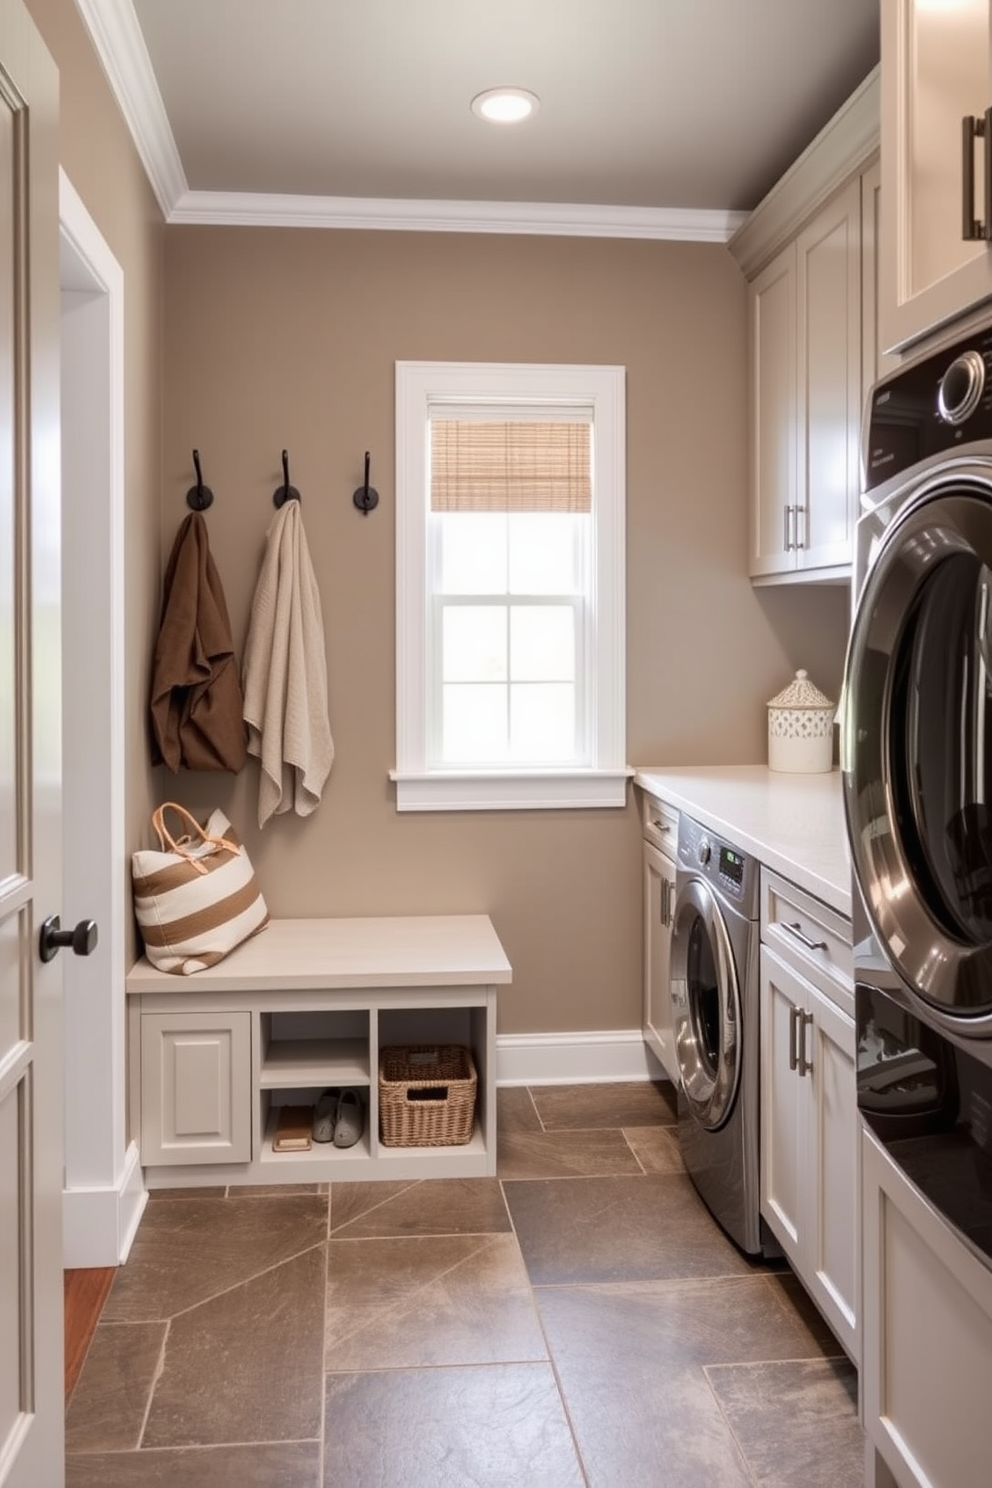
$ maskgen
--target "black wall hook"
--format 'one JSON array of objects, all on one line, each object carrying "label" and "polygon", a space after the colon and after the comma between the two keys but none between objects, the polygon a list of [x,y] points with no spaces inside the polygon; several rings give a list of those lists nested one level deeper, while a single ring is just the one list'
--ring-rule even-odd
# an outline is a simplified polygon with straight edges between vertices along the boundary
[{"label": "black wall hook", "polygon": [[273,500],[274,504],[277,508],[281,508],[287,500],[301,500],[300,491],[290,484],[288,455],[287,450],[283,449],[282,454],[283,478],[283,484],[274,491]]},{"label": "black wall hook", "polygon": [[195,448],[192,453],[196,476],[196,484],[188,490],[186,499],[189,507],[196,511],[204,511],[210,507],[214,499],[213,493],[203,482],[200,462],[199,451]]},{"label": "black wall hook", "polygon": [[365,462],[364,485],[356,489],[353,494],[354,504],[365,516],[378,505],[379,493],[369,484],[370,462],[370,451],[365,451]]}]

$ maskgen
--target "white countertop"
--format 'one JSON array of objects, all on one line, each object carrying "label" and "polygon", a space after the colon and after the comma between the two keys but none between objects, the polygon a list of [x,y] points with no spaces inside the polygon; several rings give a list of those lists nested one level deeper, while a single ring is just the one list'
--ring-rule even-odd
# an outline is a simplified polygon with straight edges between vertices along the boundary
[{"label": "white countertop", "polygon": [[841,792],[841,775],[837,769],[825,774],[793,774],[774,772],[763,766],[636,769],[635,784],[687,814],[740,849],[850,918],[851,910],[851,875]]}]

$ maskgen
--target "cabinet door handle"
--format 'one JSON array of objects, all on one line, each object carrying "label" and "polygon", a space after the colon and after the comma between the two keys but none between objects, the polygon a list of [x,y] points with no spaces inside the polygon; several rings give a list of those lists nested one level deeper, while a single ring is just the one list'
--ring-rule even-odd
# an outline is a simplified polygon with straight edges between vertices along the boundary
[{"label": "cabinet door handle", "polygon": [[974,214],[974,142],[976,126],[975,116],[967,115],[962,117],[962,237],[966,242],[981,237],[980,226],[976,221]]},{"label": "cabinet door handle", "polygon": [[662,833],[670,832],[672,826],[668,823],[652,819],[650,822],[650,826],[659,832]]},{"label": "cabinet door handle", "polygon": [[[992,218],[992,108],[988,108],[982,117],[967,115],[962,118],[962,236],[965,241],[986,240],[990,237],[990,225]],[[974,143],[976,139],[984,140],[984,162],[982,175],[984,188],[984,221],[975,218],[974,179]]]},{"label": "cabinet door handle", "polygon": [[789,1068],[791,1072],[797,1070],[799,1063],[799,1046],[801,1011],[797,1006],[790,1006],[789,1015]]},{"label": "cabinet door handle", "polygon": [[669,927],[671,923],[670,906],[670,882],[662,877],[660,888],[660,909],[659,918],[661,926],[665,928]]},{"label": "cabinet door handle", "polygon": [[674,924],[674,915],[677,897],[677,884],[673,881],[669,881],[668,887],[669,891],[668,899],[669,903],[668,916],[668,923],[670,926]]},{"label": "cabinet door handle", "polygon": [[791,516],[793,509],[792,505],[786,504],[783,509],[784,513],[784,550],[787,552],[791,551],[793,547],[791,532]]},{"label": "cabinet door handle", "polygon": [[807,1056],[807,1042],[806,1038],[807,1028],[813,1023],[813,1015],[809,1013],[800,1013],[799,1024],[799,1042],[798,1073],[800,1077],[810,1074],[813,1069],[813,1062]]},{"label": "cabinet door handle", "polygon": [[[806,532],[808,524],[808,507],[801,505],[797,505],[794,509],[794,546],[797,550],[802,549],[807,546],[806,539]],[[800,516],[803,520],[803,540],[801,541],[799,535],[799,526]]]},{"label": "cabinet door handle", "polygon": [[813,951],[827,951],[828,947],[825,941],[814,941],[805,935],[798,923],[782,922],[782,928],[790,933],[806,948]]},{"label": "cabinet door handle", "polygon": [[987,240],[992,234],[992,106],[986,109],[982,122],[983,128],[981,134],[984,142],[983,157],[983,171],[984,221],[982,225],[982,237]]}]

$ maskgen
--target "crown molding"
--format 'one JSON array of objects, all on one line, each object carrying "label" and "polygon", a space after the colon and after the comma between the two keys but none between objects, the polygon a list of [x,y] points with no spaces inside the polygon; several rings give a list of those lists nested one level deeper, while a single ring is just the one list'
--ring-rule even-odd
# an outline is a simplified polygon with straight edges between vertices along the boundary
[{"label": "crown molding", "polygon": [[158,203],[167,220],[174,205],[188,191],[188,184],[139,24],[131,0],[76,0],[76,5],[129,130]]},{"label": "crown molding", "polygon": [[744,220],[746,214],[721,211],[546,203],[320,197],[187,191],[167,216],[170,223],[217,225],[297,227],[336,229],[480,233],[677,240],[726,243]]},{"label": "crown molding", "polygon": [[508,234],[647,239],[727,243],[746,220],[744,212],[572,204],[323,197],[210,192],[190,190],[131,0],[76,0],[76,4],[128,128],[167,223]]},{"label": "crown molding", "polygon": [[876,66],[747,218],[729,242],[730,252],[750,280],[841,185],[868,163],[880,148],[880,68]]}]

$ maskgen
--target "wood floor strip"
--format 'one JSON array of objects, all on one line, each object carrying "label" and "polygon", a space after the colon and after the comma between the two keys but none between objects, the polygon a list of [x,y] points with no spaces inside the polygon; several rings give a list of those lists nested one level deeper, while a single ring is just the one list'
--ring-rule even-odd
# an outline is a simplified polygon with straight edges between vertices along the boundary
[{"label": "wood floor strip", "polygon": [[66,1270],[64,1274],[65,1352],[64,1383],[66,1403],[70,1398],[116,1272],[116,1267]]}]

